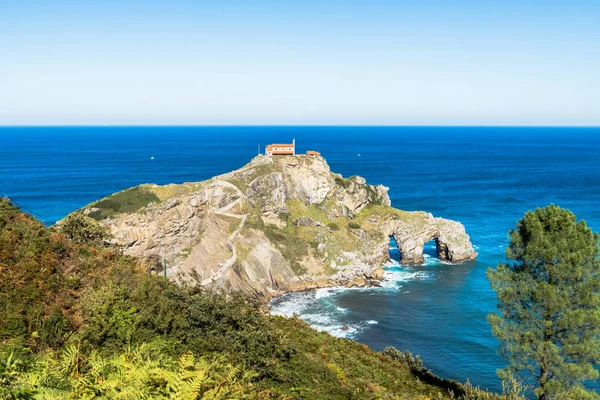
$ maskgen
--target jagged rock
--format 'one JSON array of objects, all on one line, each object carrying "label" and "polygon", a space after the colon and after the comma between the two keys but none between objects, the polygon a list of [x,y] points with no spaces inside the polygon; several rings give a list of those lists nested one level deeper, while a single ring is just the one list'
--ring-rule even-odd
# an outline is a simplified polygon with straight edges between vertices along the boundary
[{"label": "jagged rock", "polygon": [[298,218],[291,223],[296,226],[316,226],[317,224],[312,218],[308,217],[302,217]]},{"label": "jagged rock", "polygon": [[363,287],[368,283],[361,277],[355,277],[352,282],[352,286],[359,287]]},{"label": "jagged rock", "polygon": [[[437,218],[426,212],[407,212],[391,208],[387,187],[368,185],[362,177],[345,178],[331,172],[324,158],[301,156],[268,157],[258,156],[242,168],[204,182],[162,186],[143,185],[144,189],[153,193],[160,199],[130,213],[117,213],[100,222],[109,228],[117,244],[122,245],[125,253],[167,264],[169,277],[182,285],[208,285],[227,292],[240,291],[257,296],[268,297],[287,291],[342,285],[363,287],[383,278],[382,265],[389,261],[389,237],[395,237],[404,264],[423,263],[423,247],[429,240],[435,240],[440,258],[454,263],[477,257],[462,224],[458,222]],[[83,209],[88,215],[100,215],[102,202],[96,202]]]},{"label": "jagged rock", "polygon": [[361,211],[368,203],[378,203],[389,206],[391,203],[387,192],[390,189],[382,185],[375,186],[367,185],[365,179],[361,177],[357,176],[345,179],[337,177],[337,182],[342,182],[336,186],[336,190],[332,194],[335,199],[341,206],[341,211],[344,216],[348,216]]},{"label": "jagged rock", "polygon": [[358,237],[362,238],[366,238],[367,236],[366,232],[364,230],[359,228],[360,229],[352,229],[351,232]]},{"label": "jagged rock", "polygon": [[274,172],[260,177],[258,177],[251,182],[246,194],[251,204],[260,206],[263,212],[267,213],[271,212],[276,214],[285,213],[288,211],[285,204],[287,198],[286,187],[283,174],[280,172]]},{"label": "jagged rock", "polygon": [[372,271],[368,273],[365,274],[365,277],[369,279],[379,280],[383,280],[384,275],[384,271],[382,267],[377,267]]}]

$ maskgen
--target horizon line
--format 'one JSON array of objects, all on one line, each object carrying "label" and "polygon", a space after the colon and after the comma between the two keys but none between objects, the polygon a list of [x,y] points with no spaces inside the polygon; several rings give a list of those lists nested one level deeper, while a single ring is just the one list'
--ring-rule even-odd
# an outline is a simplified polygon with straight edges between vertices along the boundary
[{"label": "horizon line", "polygon": [[230,128],[274,127],[289,128],[300,127],[349,127],[392,128],[412,128],[416,127],[431,128],[435,127],[456,128],[560,128],[600,128],[600,125],[581,125],[573,124],[569,125],[551,124],[522,125],[518,124],[433,124],[331,124],[0,124],[0,128],[74,128],[81,127],[91,128],[140,127],[219,127]]}]

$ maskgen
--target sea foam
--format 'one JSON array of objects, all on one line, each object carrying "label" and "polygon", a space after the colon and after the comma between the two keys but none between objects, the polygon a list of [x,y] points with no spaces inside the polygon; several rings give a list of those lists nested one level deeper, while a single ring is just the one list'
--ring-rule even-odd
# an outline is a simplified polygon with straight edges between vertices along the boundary
[{"label": "sea foam", "polygon": [[[380,282],[380,286],[354,287],[349,288],[343,287],[322,288],[312,291],[289,293],[271,302],[271,314],[289,317],[297,315],[317,330],[327,332],[334,336],[342,338],[353,338],[366,329],[370,329],[380,322],[372,319],[366,320],[357,319],[349,309],[339,306],[338,302],[346,293],[358,291],[365,292],[397,291],[401,293],[409,293],[399,291],[407,282],[431,277],[432,271],[414,271],[411,267],[402,266],[398,262],[392,261],[384,266],[383,280]],[[430,262],[427,256],[425,265],[434,265],[434,261],[440,261],[432,257]]]}]

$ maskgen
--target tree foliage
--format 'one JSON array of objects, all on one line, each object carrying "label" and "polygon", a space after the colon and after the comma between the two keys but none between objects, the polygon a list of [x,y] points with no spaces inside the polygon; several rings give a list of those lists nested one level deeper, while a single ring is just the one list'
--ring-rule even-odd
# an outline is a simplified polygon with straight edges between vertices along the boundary
[{"label": "tree foliage", "polygon": [[490,314],[488,318],[494,334],[501,342],[501,353],[509,362],[509,366],[498,374],[505,379],[513,375],[523,380],[534,392],[538,399],[573,399],[596,398],[597,394],[585,388],[584,381],[597,379],[598,371],[594,368],[600,360],[600,285],[599,236],[591,231],[582,220],[577,222],[574,213],[554,205],[528,212],[517,224],[516,229],[510,231],[510,242],[505,254],[510,263],[500,263],[495,270],[489,269],[487,274],[493,289],[497,292],[499,314]]},{"label": "tree foliage", "polygon": [[105,227],[101,226],[97,221],[85,215],[81,212],[74,212],[66,217],[60,226],[60,231],[66,235],[70,239],[79,244],[93,244],[100,245],[110,238],[110,235]]}]

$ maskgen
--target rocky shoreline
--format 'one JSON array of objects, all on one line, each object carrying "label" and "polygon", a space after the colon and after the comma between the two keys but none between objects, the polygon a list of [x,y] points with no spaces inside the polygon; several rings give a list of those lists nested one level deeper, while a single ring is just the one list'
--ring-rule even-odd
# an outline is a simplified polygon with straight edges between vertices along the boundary
[{"label": "rocky shoreline", "polygon": [[477,255],[463,226],[458,222],[435,217],[427,212],[407,212],[391,207],[387,187],[368,185],[363,178],[357,176],[346,178],[331,172],[324,157],[298,156],[257,156],[246,166],[203,182],[161,186],[147,184],[120,192],[84,207],[82,211],[109,229],[116,244],[122,246],[124,252],[142,259],[149,270],[160,273],[166,264],[169,278],[182,285],[202,285],[226,292],[240,291],[247,294],[268,299],[286,292],[340,286],[353,287],[376,286],[383,277],[383,265],[389,261],[390,237],[396,240],[403,264],[419,264],[423,262],[423,246],[434,239],[440,259],[453,262],[475,259]]}]

